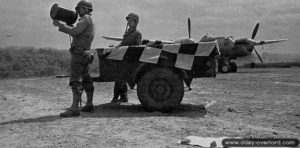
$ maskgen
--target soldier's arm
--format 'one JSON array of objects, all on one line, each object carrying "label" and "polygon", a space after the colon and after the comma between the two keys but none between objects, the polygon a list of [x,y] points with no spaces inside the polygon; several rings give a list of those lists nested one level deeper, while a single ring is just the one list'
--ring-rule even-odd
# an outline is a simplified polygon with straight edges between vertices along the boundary
[{"label": "soldier's arm", "polygon": [[138,33],[136,39],[136,45],[141,45],[142,43],[142,34],[140,33]]},{"label": "soldier's arm", "polygon": [[83,32],[87,27],[89,23],[89,21],[87,17],[83,17],[85,18],[80,19],[76,26],[75,27],[71,27],[64,24],[60,25],[59,27],[59,31],[63,32],[72,36],[73,37]]}]

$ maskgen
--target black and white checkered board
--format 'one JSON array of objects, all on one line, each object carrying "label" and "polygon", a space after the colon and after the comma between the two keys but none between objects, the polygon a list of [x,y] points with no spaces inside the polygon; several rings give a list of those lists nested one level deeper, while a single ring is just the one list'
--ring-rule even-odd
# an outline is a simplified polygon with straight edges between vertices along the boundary
[{"label": "black and white checkered board", "polygon": [[117,48],[105,48],[103,52],[110,54],[105,58],[109,59],[118,60],[130,61],[134,62],[137,61],[156,64],[159,64],[162,56],[167,57],[174,63],[174,67],[180,68],[188,70],[191,70],[194,63],[199,58],[207,57],[216,49],[218,53],[219,49],[217,42],[198,42],[200,43],[186,44],[165,44],[158,48],[151,47],[145,46],[124,46]]}]

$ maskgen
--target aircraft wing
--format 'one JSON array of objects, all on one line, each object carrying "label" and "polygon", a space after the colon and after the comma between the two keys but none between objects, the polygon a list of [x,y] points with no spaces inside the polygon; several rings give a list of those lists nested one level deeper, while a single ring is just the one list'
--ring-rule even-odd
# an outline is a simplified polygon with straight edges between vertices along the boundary
[{"label": "aircraft wing", "polygon": [[102,36],[102,38],[109,40],[118,41],[122,41],[124,39],[121,37],[114,37]]},{"label": "aircraft wing", "polygon": [[287,39],[280,39],[276,40],[267,40],[259,41],[255,44],[258,45],[270,44],[275,43],[289,40]]},{"label": "aircraft wing", "polygon": [[[172,41],[158,40],[153,40],[143,39],[142,42],[143,45],[147,45],[160,44],[174,44],[174,42]],[[121,41],[124,39],[121,37],[116,37],[102,36],[104,39],[109,40],[117,41]]]},{"label": "aircraft wing", "polygon": [[174,42],[172,41],[156,40],[152,40],[144,39],[142,40],[142,44],[147,46],[150,45],[148,46],[159,44],[174,44]]}]

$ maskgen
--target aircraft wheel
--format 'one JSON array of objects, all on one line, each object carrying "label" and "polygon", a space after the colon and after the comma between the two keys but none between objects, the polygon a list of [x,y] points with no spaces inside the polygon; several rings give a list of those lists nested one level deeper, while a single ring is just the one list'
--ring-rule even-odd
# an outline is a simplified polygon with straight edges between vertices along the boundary
[{"label": "aircraft wheel", "polygon": [[237,64],[234,62],[229,62],[230,68],[231,68],[231,72],[237,72]]},{"label": "aircraft wheel", "polygon": [[222,64],[220,67],[221,74],[222,73],[229,73],[230,71],[230,65],[228,64]]},{"label": "aircraft wheel", "polygon": [[254,63],[250,63],[250,67],[253,68],[255,68],[256,64]]}]

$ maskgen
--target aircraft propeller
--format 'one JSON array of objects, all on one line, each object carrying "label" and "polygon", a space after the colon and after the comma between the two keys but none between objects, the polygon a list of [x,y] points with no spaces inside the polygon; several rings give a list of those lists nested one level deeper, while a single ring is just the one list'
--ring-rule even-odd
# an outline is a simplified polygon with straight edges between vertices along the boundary
[{"label": "aircraft propeller", "polygon": [[257,33],[259,27],[259,23],[257,23],[253,31],[251,39],[254,39]]},{"label": "aircraft propeller", "polygon": [[257,23],[255,26],[253,31],[252,34],[251,38],[244,38],[235,40],[234,43],[236,45],[246,45],[247,48],[249,52],[255,51],[255,53],[261,62],[262,64],[263,62],[263,61],[261,57],[257,51],[255,47],[256,46],[261,45],[263,46],[265,44],[270,44],[280,42],[288,40],[286,39],[269,40],[264,40],[258,41],[254,40],[254,39],[257,34],[259,27],[260,23]]},{"label": "aircraft propeller", "polygon": [[263,62],[263,61],[261,57],[255,48],[254,46],[253,49],[261,62],[262,64]]},{"label": "aircraft propeller", "polygon": [[[254,39],[256,35],[259,28],[259,24],[258,22],[255,26],[254,30],[253,31],[251,39]],[[263,62],[263,61],[261,57],[253,45],[253,50],[254,50],[257,56],[261,62],[262,64]]]},{"label": "aircraft propeller", "polygon": [[191,24],[189,16],[188,18],[188,30],[189,38],[191,38]]},{"label": "aircraft propeller", "polygon": [[174,41],[173,43],[178,44],[179,43],[183,44],[190,43],[195,43],[194,39],[192,38],[191,37],[191,22],[189,16],[188,19],[188,38],[179,39]]}]

